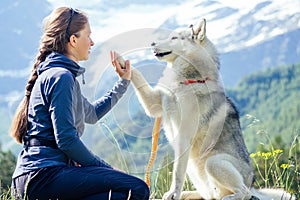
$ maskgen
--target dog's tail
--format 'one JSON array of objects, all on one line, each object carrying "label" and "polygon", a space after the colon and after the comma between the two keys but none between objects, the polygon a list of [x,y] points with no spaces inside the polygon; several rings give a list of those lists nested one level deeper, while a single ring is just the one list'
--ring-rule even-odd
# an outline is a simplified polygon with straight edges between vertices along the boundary
[{"label": "dog's tail", "polygon": [[287,192],[281,189],[261,189],[257,190],[253,188],[251,191],[254,197],[256,197],[261,200],[296,200],[295,196],[294,196]]}]

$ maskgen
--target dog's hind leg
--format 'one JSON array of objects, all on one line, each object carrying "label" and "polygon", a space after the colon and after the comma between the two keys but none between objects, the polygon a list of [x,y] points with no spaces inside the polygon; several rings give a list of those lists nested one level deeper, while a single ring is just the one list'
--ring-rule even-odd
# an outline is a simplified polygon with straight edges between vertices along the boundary
[{"label": "dog's hind leg", "polygon": [[232,156],[224,154],[221,154],[210,157],[206,162],[205,168],[206,172],[215,186],[216,188],[216,192],[215,196],[219,199],[226,200],[249,200],[251,197],[251,193],[249,188],[245,184],[244,179],[239,170],[235,167],[233,163],[236,162]]}]

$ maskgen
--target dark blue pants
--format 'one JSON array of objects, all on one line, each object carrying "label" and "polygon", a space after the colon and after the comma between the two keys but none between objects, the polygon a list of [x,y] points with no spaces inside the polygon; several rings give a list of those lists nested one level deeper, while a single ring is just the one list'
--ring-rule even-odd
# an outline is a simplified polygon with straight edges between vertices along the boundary
[{"label": "dark blue pants", "polygon": [[46,200],[50,199],[55,200],[74,200],[78,199],[83,200],[126,200],[130,191],[131,195],[130,199],[135,200],[149,200],[149,189],[145,182],[135,177],[122,172],[110,169],[91,166],[89,167],[65,167],[56,167],[41,169],[13,179],[12,186],[12,190],[21,192],[21,196],[24,196],[25,190],[26,180],[29,179],[26,195],[30,200]]}]

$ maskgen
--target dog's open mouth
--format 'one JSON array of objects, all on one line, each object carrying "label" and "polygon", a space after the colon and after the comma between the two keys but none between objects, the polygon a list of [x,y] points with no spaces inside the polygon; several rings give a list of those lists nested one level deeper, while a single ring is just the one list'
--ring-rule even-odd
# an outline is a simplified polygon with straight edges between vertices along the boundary
[{"label": "dog's open mouth", "polygon": [[163,57],[172,53],[172,51],[162,52],[163,53],[157,52],[155,50],[154,55],[157,57]]}]

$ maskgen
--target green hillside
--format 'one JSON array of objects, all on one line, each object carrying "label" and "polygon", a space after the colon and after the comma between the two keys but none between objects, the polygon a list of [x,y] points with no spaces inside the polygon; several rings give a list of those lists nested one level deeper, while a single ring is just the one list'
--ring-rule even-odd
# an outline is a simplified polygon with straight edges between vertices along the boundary
[{"label": "green hillside", "polygon": [[[290,158],[298,163],[297,156],[291,156],[289,150],[292,145],[295,151],[294,154],[299,156],[299,143],[297,149],[291,143],[297,134],[299,138],[300,116],[300,64],[284,66],[265,70],[245,77],[235,88],[227,89],[228,96],[232,98],[240,112],[242,128],[246,143],[250,153],[257,152],[258,147],[262,148],[261,143],[267,144],[263,147],[268,147],[271,140],[275,148],[283,149],[284,153],[281,159],[287,159],[279,163],[286,163],[291,162]],[[151,135],[153,120],[146,116],[144,112],[136,112],[129,121],[128,115],[120,110],[114,110],[115,114],[110,113],[95,126],[87,126],[85,137],[86,144],[98,155],[103,158],[111,164],[132,174],[139,176],[143,178],[145,170],[151,151]],[[169,156],[171,164],[173,158],[171,150],[162,131],[159,141],[158,156],[152,169],[162,169],[155,173],[157,177],[163,177],[164,182],[166,176],[161,176],[160,172],[168,166],[163,162]],[[7,137],[8,127],[9,123],[5,123],[5,126],[1,127],[0,135]],[[0,159],[14,160],[7,155],[2,153]],[[2,118],[7,113],[6,109],[1,107]],[[120,115],[122,120],[116,123],[115,118]],[[9,184],[9,180],[5,182],[2,176],[2,185]],[[293,183],[291,189],[300,187]],[[6,171],[0,170],[0,174],[6,173]],[[6,178],[12,175],[5,175]],[[156,193],[163,192],[159,191],[154,191]],[[273,157],[278,162],[278,158]],[[156,185],[159,185],[159,179]],[[9,120],[4,117],[3,119]]]},{"label": "green hillside", "polygon": [[[295,65],[275,67],[244,77],[236,87],[226,90],[227,94],[232,98],[240,112],[242,126],[245,139],[250,152],[255,152],[258,144],[266,142],[266,132],[272,138],[279,135],[287,145],[293,140],[293,136],[299,135],[300,119],[300,63]],[[127,111],[122,110],[124,105],[128,104],[136,110],[137,102],[126,102],[123,104],[119,104],[115,107],[121,107],[114,112],[120,117],[119,124],[114,124],[114,122],[106,119],[114,119],[110,113],[102,120],[108,123],[106,129],[101,122],[98,126],[88,127],[85,135],[86,142],[93,150],[97,154],[105,157],[112,156],[112,160],[116,161],[115,157],[118,153],[120,148],[129,152],[137,152],[142,153],[149,152],[151,147],[151,135],[153,120],[146,116],[143,111],[137,112],[129,120]],[[2,144],[7,143],[10,139],[8,135],[8,131],[10,122],[8,122],[9,118],[3,116],[7,114],[7,108],[0,107],[2,119],[8,121],[2,124],[0,134],[2,138]],[[103,154],[103,147],[107,147],[107,142],[111,142],[109,146],[114,146],[114,148],[108,149]],[[167,142],[162,133],[160,142],[165,146]],[[11,150],[15,153],[15,148]],[[146,159],[143,156],[142,160]],[[119,147],[116,143],[119,143]]]},{"label": "green hillside", "polygon": [[299,135],[300,123],[300,64],[295,64],[297,65],[284,66],[268,69],[245,77],[235,88],[227,90],[227,94],[234,100],[241,114],[241,122],[245,139],[250,151],[254,151],[258,144],[266,142],[266,137],[267,135],[273,138],[276,136],[280,136],[287,145],[292,141],[295,135]]},{"label": "green hillside", "polygon": [[[282,145],[287,146],[293,141],[295,135],[299,135],[300,119],[299,121],[300,109],[300,64],[296,65],[282,66],[255,73],[246,77],[234,88],[227,90],[227,94],[232,98],[240,112],[242,128],[246,143],[250,153],[255,152],[260,143],[268,144],[276,138]],[[122,164],[121,168],[128,164],[127,169],[142,172],[147,164],[150,155],[151,143],[151,133],[154,120],[147,117],[143,110],[137,112],[129,119],[128,114],[117,107],[122,107],[122,103],[117,105],[114,112],[118,114],[109,113],[102,121],[106,122],[100,124],[102,134],[92,134],[100,131],[91,130],[87,132],[94,132],[89,134],[89,138],[97,142],[93,144],[93,149],[96,154],[100,155],[108,161],[114,163]],[[161,136],[158,156],[163,159],[165,154],[172,152],[168,146],[166,139],[162,132]],[[138,105],[137,101],[129,103],[134,107]],[[103,147],[107,148],[103,153]],[[132,168],[129,163],[135,165]],[[155,163],[159,165],[160,160]],[[119,117],[121,119],[114,120]]]}]

